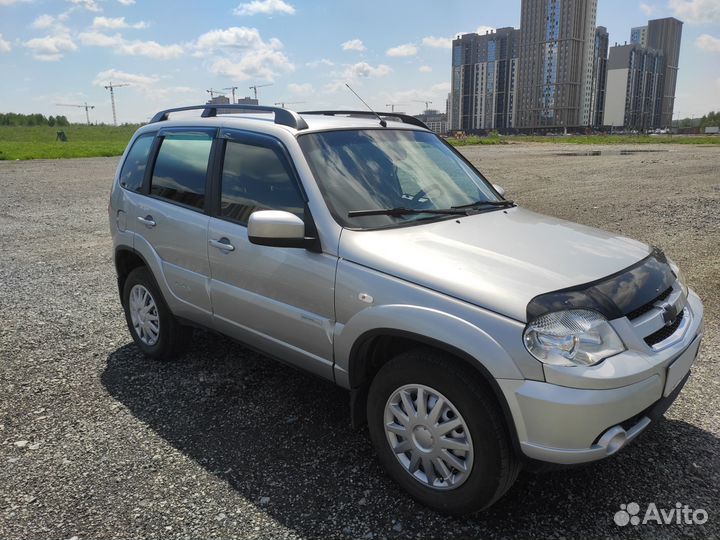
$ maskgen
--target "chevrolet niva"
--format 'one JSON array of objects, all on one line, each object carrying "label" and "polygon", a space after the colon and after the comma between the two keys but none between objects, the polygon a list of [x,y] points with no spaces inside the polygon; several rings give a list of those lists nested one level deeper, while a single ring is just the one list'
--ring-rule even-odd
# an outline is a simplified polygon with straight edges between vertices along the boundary
[{"label": "chevrolet niva", "polygon": [[[634,439],[670,406],[689,376],[703,333],[703,306],[674,263],[659,250],[633,240],[525,210],[509,200],[464,157],[415,118],[399,114],[346,111],[295,112],[274,107],[227,105],[162,110],[134,135],[118,167],[108,207],[119,290],[129,330],[136,345],[148,357],[167,360],[181,352],[193,327],[212,329],[273,357],[325,378],[349,390],[351,423],[365,425],[386,472],[415,499],[443,513],[462,514],[488,508],[510,488],[522,466],[585,463],[610,456]],[[173,114],[192,109],[203,110],[197,117]]]}]

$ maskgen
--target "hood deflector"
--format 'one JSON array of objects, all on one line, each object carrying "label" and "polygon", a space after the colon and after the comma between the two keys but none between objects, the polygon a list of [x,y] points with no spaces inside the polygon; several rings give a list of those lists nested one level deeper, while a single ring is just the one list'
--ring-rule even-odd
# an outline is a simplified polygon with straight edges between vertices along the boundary
[{"label": "hood deflector", "polygon": [[530,321],[546,313],[569,309],[588,309],[600,312],[609,320],[620,318],[642,306],[651,302],[672,285],[676,279],[663,252],[655,247],[650,255],[636,264],[615,274],[597,281],[540,295],[532,299],[527,306],[527,314]]}]

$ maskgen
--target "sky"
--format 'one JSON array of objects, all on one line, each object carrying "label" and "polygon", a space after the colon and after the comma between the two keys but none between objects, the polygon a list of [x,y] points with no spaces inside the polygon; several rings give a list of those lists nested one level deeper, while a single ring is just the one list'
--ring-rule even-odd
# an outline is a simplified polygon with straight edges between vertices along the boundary
[{"label": "sky", "polygon": [[[424,101],[443,111],[450,86],[451,39],[458,34],[520,24],[520,0],[211,0],[0,0],[0,112],[64,114],[73,122],[85,121],[84,109],[56,105],[86,103],[96,106],[90,112],[92,122],[113,122],[109,92],[102,88],[110,82],[129,85],[115,90],[118,122],[144,122],[162,108],[203,103],[210,97],[206,90],[238,86],[237,97],[251,95],[250,85],[272,84],[258,89],[261,104],[281,103],[297,110],[362,107],[344,85],[348,82],[374,109],[387,110],[396,103],[395,110],[416,114],[425,109]],[[648,19],[675,16],[684,22],[675,116],[698,116],[720,108],[720,0],[598,0],[598,24],[609,28],[611,45],[630,40],[630,27],[644,25]]]}]

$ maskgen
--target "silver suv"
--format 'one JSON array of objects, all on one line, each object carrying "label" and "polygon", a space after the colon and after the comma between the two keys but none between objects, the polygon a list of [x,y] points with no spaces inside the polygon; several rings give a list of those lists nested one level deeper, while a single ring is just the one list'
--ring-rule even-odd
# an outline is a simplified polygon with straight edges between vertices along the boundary
[{"label": "silver suv", "polygon": [[[255,106],[202,106],[162,111],[134,135],[117,169],[109,209],[119,290],[130,332],[139,349],[149,357],[166,360],[181,352],[194,327],[213,329],[278,359],[335,382],[350,391],[350,417],[355,426],[366,424],[380,460],[392,478],[420,502],[445,513],[463,514],[489,507],[511,487],[521,467],[590,462],[615,454],[669,407],[688,377],[700,345],[704,309],[697,295],[687,288],[677,267],[658,250],[639,242],[524,210],[503,197],[503,190],[489,183],[463,156],[411,116],[350,111],[293,112],[285,109]],[[187,109],[203,110],[200,117],[168,116]]]}]

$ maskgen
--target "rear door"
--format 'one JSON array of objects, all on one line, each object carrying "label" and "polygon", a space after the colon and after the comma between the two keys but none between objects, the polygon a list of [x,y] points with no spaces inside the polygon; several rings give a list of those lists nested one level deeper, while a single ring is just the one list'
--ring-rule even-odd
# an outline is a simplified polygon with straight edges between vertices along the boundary
[{"label": "rear door", "polygon": [[208,290],[210,272],[207,248],[207,231],[209,218],[206,211],[206,188],[208,184],[210,157],[216,129],[188,128],[184,129],[172,128],[160,131],[154,146],[156,152],[150,162],[151,172],[146,176],[144,190],[147,195],[138,199],[134,226],[136,233],[135,243],[144,242],[155,252],[161,261],[162,274],[173,296],[167,300],[176,315],[188,318],[209,326],[212,324],[210,296]]},{"label": "rear door", "polygon": [[253,211],[264,209],[285,210],[311,221],[299,180],[283,145],[273,137],[224,129],[218,147],[218,170],[212,217],[209,226],[209,257],[212,277],[210,287],[216,328],[270,354],[332,380],[332,331],[334,324],[334,282],[337,257],[301,249],[261,246],[249,243],[246,224]]}]

